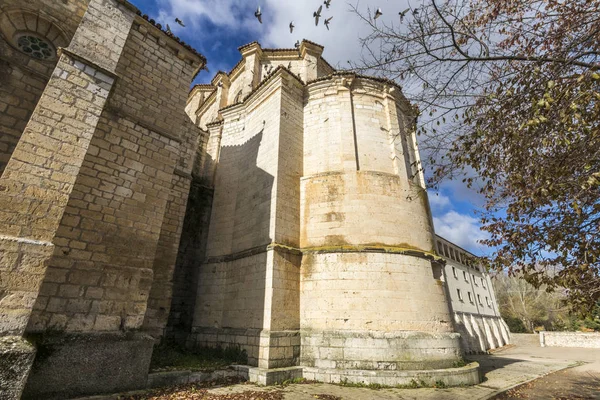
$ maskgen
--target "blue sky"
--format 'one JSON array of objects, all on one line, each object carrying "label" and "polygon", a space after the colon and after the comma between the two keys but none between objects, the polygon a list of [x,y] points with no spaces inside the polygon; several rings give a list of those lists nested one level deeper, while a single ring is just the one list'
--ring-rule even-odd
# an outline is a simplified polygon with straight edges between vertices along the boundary
[{"label": "blue sky", "polygon": [[[324,17],[333,17],[329,31],[321,24],[315,28],[312,12],[323,4],[323,0],[260,0],[263,16],[263,24],[258,23],[253,13],[259,2],[242,0],[129,0],[145,14],[164,26],[168,23],[173,33],[207,57],[209,73],[202,71],[194,83],[208,83],[218,70],[229,71],[240,59],[239,46],[257,40],[266,48],[292,48],[296,40],[307,39],[325,46],[324,56],[332,65],[347,66],[347,60],[359,60],[361,49],[358,39],[370,31],[351,11],[349,0],[332,0],[330,9],[322,8]],[[430,199],[436,232],[451,241],[479,255],[486,254],[489,250],[478,244],[477,240],[485,238],[485,233],[480,231],[476,211],[482,204],[481,197],[469,190],[458,180],[442,184],[439,193],[430,192]],[[352,5],[357,5],[361,12],[371,12],[379,6],[383,12],[382,19],[397,17],[399,11],[407,7],[408,0],[352,0]],[[182,27],[174,22],[175,17],[181,18],[187,27]],[[296,27],[294,33],[290,34],[288,24],[293,20]],[[420,1],[412,1],[412,5],[417,6]]]}]

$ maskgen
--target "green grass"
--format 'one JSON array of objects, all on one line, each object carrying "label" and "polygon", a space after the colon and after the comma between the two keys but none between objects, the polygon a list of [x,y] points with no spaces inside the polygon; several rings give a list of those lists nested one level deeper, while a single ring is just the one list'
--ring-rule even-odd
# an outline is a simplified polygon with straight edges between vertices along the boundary
[{"label": "green grass", "polygon": [[232,364],[247,364],[247,356],[246,351],[234,346],[224,348],[199,348],[192,350],[186,349],[173,343],[165,343],[155,346],[152,356],[150,368],[151,371],[166,371],[181,370],[204,371],[210,371],[223,368]]},{"label": "green grass", "polygon": [[463,361],[462,359],[458,361],[454,361],[452,365],[452,368],[459,368],[464,367],[468,364],[464,359]]},{"label": "green grass", "polygon": [[374,383],[367,384],[363,382],[353,383],[355,382],[349,382],[346,378],[338,383],[333,383],[338,385],[347,387],[366,388],[375,390],[386,389],[407,389],[430,388],[434,388],[441,389],[449,387],[442,381],[436,381],[432,386],[423,381],[417,381],[413,379],[407,384],[400,385],[390,386]]}]

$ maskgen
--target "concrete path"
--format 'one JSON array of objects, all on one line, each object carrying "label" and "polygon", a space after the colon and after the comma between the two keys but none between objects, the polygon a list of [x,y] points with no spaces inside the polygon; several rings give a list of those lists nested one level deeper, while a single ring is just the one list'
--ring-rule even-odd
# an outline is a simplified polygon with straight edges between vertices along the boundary
[{"label": "concrete path", "polygon": [[[470,356],[469,359],[480,363],[485,380],[477,386],[442,389],[386,389],[376,390],[364,388],[345,387],[327,384],[295,384],[282,388],[262,388],[262,390],[283,390],[285,400],[313,400],[321,395],[327,395],[346,400],[361,399],[387,400],[394,399],[487,399],[510,388],[565,368],[574,367],[583,371],[589,370],[600,372],[600,350],[565,348],[543,348],[535,346],[518,346],[497,353],[493,355],[479,356]],[[216,394],[228,394],[250,390],[256,390],[255,386],[244,384],[210,390]]]}]

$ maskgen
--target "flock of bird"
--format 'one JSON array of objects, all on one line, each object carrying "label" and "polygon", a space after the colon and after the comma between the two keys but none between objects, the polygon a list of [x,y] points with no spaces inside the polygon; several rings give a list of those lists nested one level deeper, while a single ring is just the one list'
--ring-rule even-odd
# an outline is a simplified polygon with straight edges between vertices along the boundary
[{"label": "flock of bird", "polygon": [[[315,26],[318,26],[319,20],[322,16],[321,13],[323,8],[322,4],[317,11],[313,12],[313,16],[315,19]],[[254,14],[254,15],[261,24],[263,23],[262,18],[262,13],[261,8],[262,7],[258,6]],[[324,20],[324,24],[329,31],[329,25],[334,17],[329,17]],[[326,10],[330,8],[332,0],[326,0],[322,3],[326,6]],[[291,21],[289,24],[290,33],[293,33],[294,27],[295,29],[294,21]]]},{"label": "flock of bird", "polygon": [[[322,16],[323,5],[325,5],[326,9],[330,8],[332,0],[325,0],[321,6],[313,13],[313,17],[315,20],[315,26],[318,26],[319,21]],[[262,13],[260,5],[259,5],[254,13],[254,15],[257,19],[259,23],[263,24],[262,17]],[[373,19],[376,20],[383,15],[381,8],[377,8],[373,15]],[[399,13],[400,21],[402,22],[407,14],[411,9],[409,8]],[[329,30],[329,26],[333,17],[333,16],[325,19],[324,22],[325,27]],[[179,24],[180,26],[185,27],[185,25],[181,19],[175,17],[175,22]],[[293,33],[295,26],[293,20],[289,24],[290,33]],[[416,16],[419,12],[418,7],[411,12]],[[166,28],[168,33],[172,33],[170,28],[168,24],[166,24]],[[298,48],[300,44],[298,40],[295,45],[295,47]]]}]

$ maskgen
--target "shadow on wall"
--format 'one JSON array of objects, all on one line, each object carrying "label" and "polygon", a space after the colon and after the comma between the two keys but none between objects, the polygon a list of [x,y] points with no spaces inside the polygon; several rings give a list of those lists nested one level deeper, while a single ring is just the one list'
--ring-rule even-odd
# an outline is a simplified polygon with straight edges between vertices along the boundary
[{"label": "shadow on wall", "polygon": [[[169,326],[170,336],[183,339],[193,326],[205,328],[263,328],[265,288],[267,254],[263,251],[272,240],[270,233],[272,192],[275,178],[259,166],[277,163],[276,157],[269,158],[269,148],[262,141],[265,134],[264,128],[243,144],[235,146],[223,146],[217,161],[214,190],[197,185],[192,190],[188,204],[174,279],[174,297],[170,311]],[[211,345],[203,342],[202,338],[198,338],[198,345]],[[207,165],[213,164],[209,158]],[[210,223],[210,241],[208,236]]]},{"label": "shadow on wall", "polygon": [[212,188],[202,185],[201,181],[195,178],[191,185],[186,210],[176,264],[173,276],[173,294],[167,327],[168,336],[181,340],[185,340],[185,334],[191,332],[198,282],[199,264],[205,257],[206,242],[214,192]]}]

